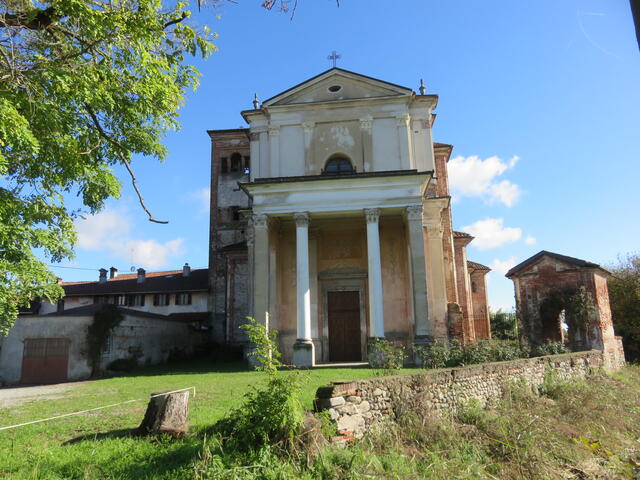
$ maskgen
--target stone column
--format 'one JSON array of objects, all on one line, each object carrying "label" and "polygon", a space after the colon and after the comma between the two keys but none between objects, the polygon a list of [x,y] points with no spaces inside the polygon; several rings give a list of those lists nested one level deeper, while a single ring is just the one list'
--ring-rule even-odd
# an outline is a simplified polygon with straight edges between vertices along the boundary
[{"label": "stone column", "polygon": [[410,166],[409,131],[409,115],[406,114],[396,115],[396,121],[398,136],[400,167],[401,170],[407,170],[411,168]]},{"label": "stone column", "polygon": [[309,272],[309,246],[308,235],[309,215],[305,212],[300,213],[294,213],[294,218],[296,225],[296,275],[297,297],[297,339],[293,349],[293,362],[295,366],[302,367],[312,367],[314,364],[314,347],[311,336],[311,318]]},{"label": "stone column", "polygon": [[268,132],[269,136],[270,158],[270,177],[277,177],[281,176],[280,171],[280,136],[279,138],[280,130],[280,126],[270,126]]},{"label": "stone column", "polygon": [[428,288],[430,293],[429,298],[429,322],[431,327],[432,335],[438,338],[447,338],[448,333],[447,322],[447,304],[446,289],[444,269],[444,256],[442,238],[443,231],[438,212],[438,218],[432,218],[425,220],[423,224],[426,228],[427,238],[426,250],[428,262]]},{"label": "stone column", "polygon": [[270,258],[269,249],[269,220],[266,214],[255,214],[252,216],[253,234],[253,253],[252,257],[253,267],[252,295],[253,315],[256,321],[268,327],[269,295],[269,263]]},{"label": "stone column", "polygon": [[421,205],[406,207],[407,228],[409,243],[409,252],[410,256],[409,261],[411,267],[414,321],[414,340],[416,344],[423,344],[429,341],[432,336],[431,327],[428,316],[429,315],[427,295],[427,276],[425,260],[424,241],[424,236],[422,224],[422,215],[423,209]]},{"label": "stone column", "polygon": [[304,122],[302,124],[304,136],[304,167],[305,175],[317,174],[321,173],[315,168],[314,162],[313,155],[313,144],[312,146],[313,131],[315,126],[315,122]]},{"label": "stone column", "polygon": [[367,225],[368,276],[369,292],[369,316],[371,327],[371,337],[376,338],[381,338],[385,337],[384,322],[383,299],[380,248],[379,231],[379,221],[380,209],[374,208],[364,209]]}]

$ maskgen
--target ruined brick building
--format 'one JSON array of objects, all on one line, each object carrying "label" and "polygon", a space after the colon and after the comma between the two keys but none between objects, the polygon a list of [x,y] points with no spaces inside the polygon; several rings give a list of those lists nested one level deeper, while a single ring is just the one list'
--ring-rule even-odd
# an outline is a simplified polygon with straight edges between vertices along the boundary
[{"label": "ruined brick building", "polygon": [[559,342],[569,345],[573,351],[595,349],[605,352],[605,360],[612,365],[624,364],[624,353],[621,337],[615,336],[610,308],[607,281],[610,273],[599,265],[580,259],[543,250],[512,268],[505,275],[514,282],[516,303],[522,339],[533,346],[549,342]]},{"label": "ruined brick building", "polygon": [[239,327],[249,315],[279,330],[280,347],[286,361],[303,366],[325,361],[355,361],[367,359],[368,338],[383,337],[407,347],[433,339],[458,338],[467,343],[490,336],[486,289],[487,267],[466,260],[466,248],[474,237],[453,230],[446,164],[453,147],[431,140],[438,96],[397,85],[334,67],[276,95],[242,113],[248,128],[208,131],[211,139],[210,300],[216,341],[242,344],[245,340]]}]

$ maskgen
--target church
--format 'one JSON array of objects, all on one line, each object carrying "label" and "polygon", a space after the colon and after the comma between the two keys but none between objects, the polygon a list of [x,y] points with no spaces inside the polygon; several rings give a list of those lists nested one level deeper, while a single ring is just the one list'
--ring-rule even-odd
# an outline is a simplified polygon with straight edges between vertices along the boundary
[{"label": "church", "polygon": [[284,362],[307,368],[318,363],[367,361],[369,340],[381,337],[403,347],[411,355],[413,347],[434,340],[458,339],[466,344],[490,337],[486,282],[488,267],[467,260],[466,248],[474,237],[453,230],[447,166],[453,146],[432,141],[438,95],[428,94],[422,83],[417,93],[410,88],[335,67],[260,102],[256,96],[251,109],[240,112],[249,127],[208,131],[211,141],[211,195],[209,280],[214,341],[246,346],[246,339],[240,327],[250,316],[276,330]]}]

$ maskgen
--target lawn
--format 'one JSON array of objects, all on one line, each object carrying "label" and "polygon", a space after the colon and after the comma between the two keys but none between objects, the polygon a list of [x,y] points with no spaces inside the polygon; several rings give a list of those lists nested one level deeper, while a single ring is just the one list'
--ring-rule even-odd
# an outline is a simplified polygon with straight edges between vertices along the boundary
[{"label": "lawn", "polygon": [[[201,440],[194,435],[178,441],[160,440],[153,441],[127,436],[128,432],[141,422],[146,406],[146,400],[103,410],[0,432],[0,478],[23,479],[191,479],[191,463],[200,450]],[[194,432],[212,424],[242,400],[243,395],[264,379],[264,374],[247,369],[243,364],[216,364],[200,362],[141,369],[128,376],[86,382],[58,395],[63,398],[43,399],[18,406],[0,409],[0,427],[139,398],[146,398],[153,391],[196,387],[196,396],[190,400],[190,423]],[[309,371],[301,399],[306,408],[311,408],[316,389],[320,386],[336,380],[350,380],[374,376],[376,371],[364,368],[322,368]]]}]

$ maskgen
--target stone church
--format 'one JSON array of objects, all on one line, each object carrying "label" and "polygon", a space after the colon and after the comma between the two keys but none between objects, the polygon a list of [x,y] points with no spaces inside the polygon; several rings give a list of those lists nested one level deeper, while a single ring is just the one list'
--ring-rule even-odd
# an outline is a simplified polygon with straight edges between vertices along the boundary
[{"label": "stone church", "polygon": [[466,344],[490,336],[486,288],[487,267],[467,260],[466,248],[474,237],[453,230],[447,166],[453,146],[434,142],[432,134],[438,97],[419,87],[419,94],[409,88],[334,67],[261,102],[254,98],[253,109],[241,111],[248,128],[208,131],[211,141],[210,308],[214,317],[214,339],[222,343],[242,344],[247,342],[240,327],[249,315],[279,331],[279,343],[285,361],[300,366],[312,366],[316,363],[366,361],[369,338],[382,337],[404,346],[410,354],[413,346],[434,339],[459,339]]}]

